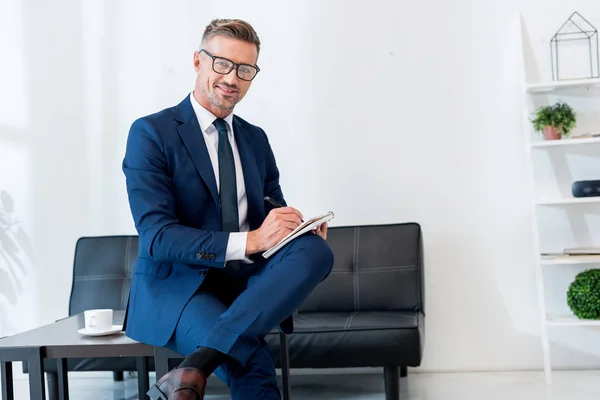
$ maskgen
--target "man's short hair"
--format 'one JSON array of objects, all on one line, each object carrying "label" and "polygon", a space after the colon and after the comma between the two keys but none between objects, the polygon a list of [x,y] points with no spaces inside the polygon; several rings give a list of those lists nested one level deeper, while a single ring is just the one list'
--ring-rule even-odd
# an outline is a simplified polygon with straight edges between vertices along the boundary
[{"label": "man's short hair", "polygon": [[252,26],[248,22],[238,19],[214,19],[205,29],[202,39],[202,44],[203,44],[214,36],[220,35],[247,42],[256,45],[258,54],[260,51],[260,41],[257,34]]}]

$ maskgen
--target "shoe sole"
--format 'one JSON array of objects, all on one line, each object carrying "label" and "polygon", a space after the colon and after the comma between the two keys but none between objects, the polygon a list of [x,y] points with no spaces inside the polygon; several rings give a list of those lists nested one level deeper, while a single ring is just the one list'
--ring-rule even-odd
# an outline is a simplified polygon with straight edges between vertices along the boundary
[{"label": "shoe sole", "polygon": [[150,398],[152,400],[168,400],[168,399],[160,389],[155,385],[146,393]]}]

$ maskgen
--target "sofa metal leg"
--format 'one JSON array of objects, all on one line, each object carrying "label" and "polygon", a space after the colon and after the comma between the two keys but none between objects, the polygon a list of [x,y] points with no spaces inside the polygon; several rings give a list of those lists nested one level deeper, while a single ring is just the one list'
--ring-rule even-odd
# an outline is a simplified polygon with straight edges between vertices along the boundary
[{"label": "sofa metal leg", "polygon": [[283,400],[290,400],[291,398],[290,371],[289,356],[289,351],[286,333],[280,332],[280,349],[281,359],[283,395]]},{"label": "sofa metal leg", "polygon": [[399,366],[390,367],[386,366],[384,369],[385,396],[386,400],[399,400],[400,396]]},{"label": "sofa metal leg", "polygon": [[405,366],[401,367],[400,368],[400,378],[404,378],[407,377],[407,367]]},{"label": "sofa metal leg", "polygon": [[54,372],[47,372],[46,375],[47,379],[48,395],[48,400],[59,400],[58,374]]},{"label": "sofa metal leg", "polygon": [[115,382],[119,382],[124,380],[124,372],[122,371],[113,371],[113,379]]}]

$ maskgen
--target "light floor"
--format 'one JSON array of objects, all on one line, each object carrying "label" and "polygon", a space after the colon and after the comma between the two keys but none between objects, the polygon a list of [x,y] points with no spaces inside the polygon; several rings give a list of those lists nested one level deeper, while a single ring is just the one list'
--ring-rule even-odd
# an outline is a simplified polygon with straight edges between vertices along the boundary
[{"label": "light floor", "polygon": [[[544,382],[542,373],[534,372],[484,373],[444,374],[409,374],[408,378],[401,378],[401,400],[506,400],[600,400],[600,371],[580,371],[569,372],[555,371],[553,374],[554,384],[548,387]],[[350,373],[342,375],[293,375],[292,400],[336,400],[340,399],[359,400],[369,400],[384,399],[382,374],[361,374]],[[70,399],[75,400],[125,400],[137,399],[137,387],[135,378],[129,378],[122,382],[113,382],[111,377],[83,377],[79,374],[70,374]],[[222,400],[229,399],[227,390],[217,379],[210,379],[206,400]],[[28,399],[28,385],[26,379],[20,378],[15,381],[15,399],[20,400]],[[155,380],[151,376],[151,384]]]}]

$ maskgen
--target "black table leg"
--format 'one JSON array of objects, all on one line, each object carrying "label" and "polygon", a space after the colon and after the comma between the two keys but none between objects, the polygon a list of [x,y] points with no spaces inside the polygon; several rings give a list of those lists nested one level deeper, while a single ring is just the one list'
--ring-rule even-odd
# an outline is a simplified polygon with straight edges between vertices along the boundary
[{"label": "black table leg", "polygon": [[67,359],[61,358],[63,359],[57,359],[58,390],[59,394],[59,400],[69,400],[68,376],[68,372]]},{"label": "black table leg", "polygon": [[280,331],[280,349],[281,359],[283,395],[283,400],[291,400],[290,372],[289,351],[287,339],[287,335]]},{"label": "black table leg", "polygon": [[9,400],[14,400],[14,390],[12,368],[12,362],[0,362],[0,379],[2,382],[2,399]]},{"label": "black table leg", "polygon": [[146,394],[149,389],[149,380],[148,361],[148,357],[137,357],[136,361],[137,361],[138,385],[138,399],[145,399],[150,398]]},{"label": "black table leg", "polygon": [[43,362],[42,353],[40,348],[33,348],[28,350],[28,358],[27,360],[29,368],[29,376],[30,398],[32,400],[46,400],[44,375],[43,368]]},{"label": "black table leg", "polygon": [[168,373],[169,369],[169,359],[167,353],[168,350],[162,347],[154,347],[155,357],[155,365],[156,379],[157,381],[166,374]]}]

